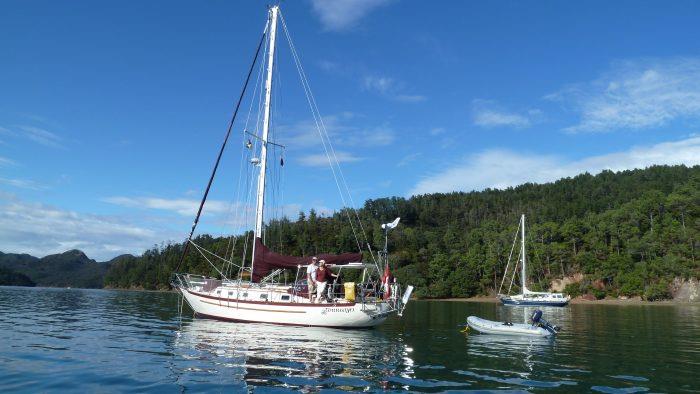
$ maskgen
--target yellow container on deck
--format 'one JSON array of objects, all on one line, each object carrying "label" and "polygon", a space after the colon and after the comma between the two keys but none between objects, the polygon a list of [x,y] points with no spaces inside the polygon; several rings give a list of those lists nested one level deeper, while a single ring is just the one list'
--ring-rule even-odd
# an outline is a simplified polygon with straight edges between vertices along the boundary
[{"label": "yellow container on deck", "polygon": [[348,282],[344,283],[344,289],[345,299],[349,301],[354,302],[355,300],[355,282]]}]

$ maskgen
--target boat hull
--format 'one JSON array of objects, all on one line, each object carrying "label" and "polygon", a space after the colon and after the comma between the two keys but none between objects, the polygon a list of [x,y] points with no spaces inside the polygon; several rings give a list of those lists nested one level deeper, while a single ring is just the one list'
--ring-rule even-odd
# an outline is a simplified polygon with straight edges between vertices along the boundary
[{"label": "boat hull", "polygon": [[542,306],[563,307],[567,305],[569,301],[568,299],[554,301],[538,300],[523,300],[508,298],[501,298],[500,300],[503,305],[516,306]]},{"label": "boat hull", "polygon": [[196,316],[226,321],[243,322],[253,322],[286,325],[323,327],[344,328],[368,328],[381,324],[391,312],[391,308],[386,302],[366,303],[345,302],[341,303],[326,303],[272,302],[244,301],[216,297],[191,291],[187,289],[179,288],[185,299],[194,311]]},{"label": "boat hull", "polygon": [[470,328],[476,331],[486,334],[502,335],[521,336],[550,337],[553,333],[541,327],[534,326],[529,324],[514,323],[507,325],[503,322],[492,321],[473,316],[469,316],[467,319],[467,323]]}]

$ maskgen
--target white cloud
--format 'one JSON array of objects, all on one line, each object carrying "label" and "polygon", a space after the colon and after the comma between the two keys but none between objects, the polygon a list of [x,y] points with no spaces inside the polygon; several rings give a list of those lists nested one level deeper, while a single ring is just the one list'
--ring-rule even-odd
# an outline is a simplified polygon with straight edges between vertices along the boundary
[{"label": "white cloud", "polygon": [[[328,166],[329,162],[327,156],[324,154],[316,154],[314,155],[309,155],[301,157],[299,160],[300,163],[305,166],[311,166],[315,167],[320,166]],[[351,153],[342,151],[335,151],[335,158],[338,163],[349,162],[354,162],[363,160],[364,158],[356,156]]]},{"label": "white cloud", "polygon": [[394,96],[397,101],[413,103],[426,101],[428,97],[421,95],[414,95],[401,94]]},{"label": "white cloud", "polygon": [[288,218],[292,220],[296,220],[300,211],[302,210],[302,206],[301,204],[293,203],[289,203],[291,204],[286,204],[281,207],[281,215]]},{"label": "white cloud", "polygon": [[[158,217],[146,217],[142,214],[116,215],[101,215],[77,212],[43,204],[24,201],[11,194],[0,191],[0,251],[7,253],[27,253],[39,257],[72,249],[80,249],[90,257],[100,261],[105,261],[121,254],[128,253],[137,255],[156,244],[164,242],[182,242],[188,229],[187,225],[174,230],[169,227],[173,224],[172,218]],[[190,214],[194,216],[198,201],[179,199],[113,197],[106,200],[124,207],[171,211],[181,215]],[[220,201],[212,201],[212,207],[205,207],[205,212],[215,213],[215,227],[207,227],[199,231],[215,235],[235,233],[230,227],[239,227],[245,224],[248,230],[253,223],[242,223],[243,217],[236,221],[221,214],[224,208]],[[267,211],[268,218],[284,216],[295,219],[302,208],[300,204],[293,203],[280,206],[275,212]],[[253,209],[248,209],[250,219],[254,216]]]},{"label": "white cloud", "polygon": [[[204,232],[236,233],[250,228],[254,225],[255,213],[255,208],[253,204],[247,206],[244,202],[227,201],[208,199],[202,211],[202,218],[207,218],[206,222],[200,220],[200,229]],[[103,202],[134,209],[158,211],[168,213],[173,213],[188,219],[194,219],[201,200],[178,198],[172,199],[149,197],[136,197],[114,196],[101,199]],[[266,220],[272,218],[279,218],[284,216],[294,219],[303,206],[297,203],[290,203],[281,205],[267,205],[265,215]]]},{"label": "white cloud", "polygon": [[374,91],[383,94],[387,94],[390,90],[394,88],[395,82],[393,78],[376,76],[366,76],[363,81],[363,87],[367,90]]},{"label": "white cloud", "polygon": [[0,177],[0,184],[3,184],[18,188],[32,190],[44,190],[48,188],[43,185],[38,184],[31,180],[6,178]]},{"label": "white cloud", "polygon": [[11,137],[23,137],[39,144],[54,148],[63,148],[62,139],[57,135],[45,129],[37,127],[25,125],[15,125],[17,126],[12,126],[14,130],[4,127],[0,127],[0,134],[2,134]]},{"label": "white cloud", "polygon": [[530,118],[540,114],[540,110],[531,110],[524,114],[518,114],[504,110],[497,105],[494,101],[480,99],[472,100],[473,123],[478,126],[487,127],[499,127],[501,126],[516,127],[516,128],[529,126],[532,122]]},{"label": "white cloud", "polygon": [[441,192],[482,190],[486,188],[496,188],[501,189],[529,182],[544,183],[586,172],[594,174],[607,169],[615,171],[637,168],[643,168],[653,165],[700,165],[700,136],[694,136],[683,140],[661,143],[650,146],[636,146],[626,151],[590,157],[577,160],[570,160],[559,156],[549,155],[525,154],[503,149],[488,150],[468,157],[459,164],[435,175],[425,177],[416,184],[408,195],[412,195]]},{"label": "white cloud", "polygon": [[14,132],[7,128],[0,126],[0,134],[6,135],[9,136],[14,136],[15,134]]},{"label": "white cloud", "polygon": [[571,102],[576,110],[580,112],[580,122],[564,130],[571,132],[593,132],[610,131],[616,129],[641,129],[662,126],[676,119],[693,118],[700,118],[700,58],[675,58],[663,60],[628,61],[615,63],[609,72],[591,83],[575,85],[564,90],[547,96],[545,98]]},{"label": "white cloud", "polygon": [[314,11],[320,19],[322,24],[326,30],[335,31],[342,31],[354,27],[358,21],[375,9],[390,2],[390,0],[312,0],[312,7]]},{"label": "white cloud", "polygon": [[[179,198],[175,199],[170,199],[154,197],[131,197],[115,196],[102,199],[105,202],[125,207],[134,208],[151,209],[174,212],[180,215],[194,218],[197,212],[201,200]],[[233,207],[231,203],[218,200],[208,200],[203,211],[206,214],[221,214],[230,212]]]},{"label": "white cloud", "polygon": [[184,235],[161,230],[147,229],[114,216],[86,214],[62,209],[42,204],[22,201],[10,195],[0,194],[0,250],[7,253],[27,253],[37,256],[43,256],[55,253],[61,253],[69,249],[78,248],[84,251],[89,257],[99,260],[106,260],[125,253],[140,253],[156,243]]},{"label": "white cloud", "polygon": [[402,167],[407,165],[419,158],[422,154],[418,152],[416,153],[412,153],[405,156],[398,161],[396,165],[398,167]]},{"label": "white cloud", "polygon": [[[370,127],[363,127],[349,124],[360,117],[356,114],[345,112],[340,114],[324,116],[323,123],[333,146],[337,148],[350,148],[359,146],[366,147],[374,147],[388,145],[395,141],[395,133],[389,126],[385,125]],[[313,147],[320,147],[322,143],[315,122],[311,120],[305,120],[291,125],[283,125],[278,127],[279,133],[282,137],[282,144],[291,149],[307,149]]]},{"label": "white cloud", "polygon": [[474,114],[474,124],[480,126],[488,127],[503,126],[507,126],[524,127],[529,125],[529,120],[525,117],[520,115],[492,110],[483,110]]},{"label": "white cloud", "polygon": [[397,81],[393,78],[384,76],[368,75],[362,79],[362,85],[365,90],[375,92],[390,99],[401,102],[412,103],[422,102],[427,100],[427,97],[423,95],[405,93],[405,84]]},{"label": "white cloud", "polygon": [[2,157],[0,155],[0,167],[2,167],[13,166],[17,164],[15,161],[8,158]]},{"label": "white cloud", "polygon": [[365,129],[361,131],[339,137],[338,139],[341,145],[352,146],[371,147],[386,146],[392,144],[395,139],[395,133],[392,128],[386,125]]},{"label": "white cloud", "polygon": [[27,138],[42,145],[55,148],[62,148],[61,139],[59,136],[42,128],[31,126],[17,126],[17,128],[21,130],[23,135]]},{"label": "white cloud", "polygon": [[330,217],[336,212],[335,210],[325,206],[316,206],[312,209],[314,209],[318,215],[322,217]]},{"label": "white cloud", "polygon": [[321,60],[318,62],[318,66],[323,70],[327,72],[334,72],[340,69],[341,66],[336,62],[328,60]]}]

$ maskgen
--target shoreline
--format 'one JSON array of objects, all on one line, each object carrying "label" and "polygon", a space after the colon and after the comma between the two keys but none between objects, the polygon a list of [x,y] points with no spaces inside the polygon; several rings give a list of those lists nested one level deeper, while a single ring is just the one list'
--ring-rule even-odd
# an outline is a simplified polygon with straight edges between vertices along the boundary
[{"label": "shoreline", "polygon": [[[646,301],[638,298],[622,299],[613,299],[611,298],[599,300],[588,300],[580,298],[575,298],[570,301],[569,305],[609,305],[626,306],[649,305],[663,306],[676,305],[685,305],[689,306],[700,305],[700,302],[696,301],[678,301],[674,300]],[[476,296],[478,297],[460,298],[430,299],[425,299],[421,301],[436,301],[459,302],[484,303],[498,303],[499,299],[492,297]]]},{"label": "shoreline", "polygon": [[[677,305],[692,306],[700,306],[700,301],[680,301],[672,300],[646,301],[636,297],[628,299],[617,299],[609,298],[598,300],[589,300],[581,298],[572,299],[569,304],[572,305],[605,305],[628,306],[648,305],[663,306],[673,306]],[[26,288],[37,289],[45,289],[86,290],[103,290],[112,291],[135,292],[170,293],[174,293],[174,289],[157,289],[121,288],[114,288],[110,287],[96,288],[63,287],[41,286],[22,286],[0,285],[0,287]],[[499,303],[498,299],[494,297],[480,296],[475,297],[461,298],[432,298],[420,299],[412,298],[411,301],[419,301],[436,302],[440,301],[451,302],[486,303]]]}]

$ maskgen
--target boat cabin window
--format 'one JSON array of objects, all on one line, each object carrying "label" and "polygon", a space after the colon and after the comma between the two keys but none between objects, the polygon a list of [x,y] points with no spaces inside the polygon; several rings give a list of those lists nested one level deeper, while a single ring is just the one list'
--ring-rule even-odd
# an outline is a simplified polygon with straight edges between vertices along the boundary
[{"label": "boat cabin window", "polygon": [[216,293],[218,295],[222,294],[221,293],[221,290],[217,290]]},{"label": "boat cabin window", "polygon": [[233,291],[229,291],[228,293],[229,297],[232,296],[233,296],[234,292]]},{"label": "boat cabin window", "polygon": [[267,300],[268,299],[268,295],[266,294],[261,294],[260,296],[260,300],[261,299]]},{"label": "boat cabin window", "polygon": [[247,298],[248,297],[248,293],[246,292],[245,291],[242,295],[243,298]]},{"label": "boat cabin window", "polygon": [[282,301],[288,301],[290,298],[290,296],[288,295],[282,295],[281,298]]}]

